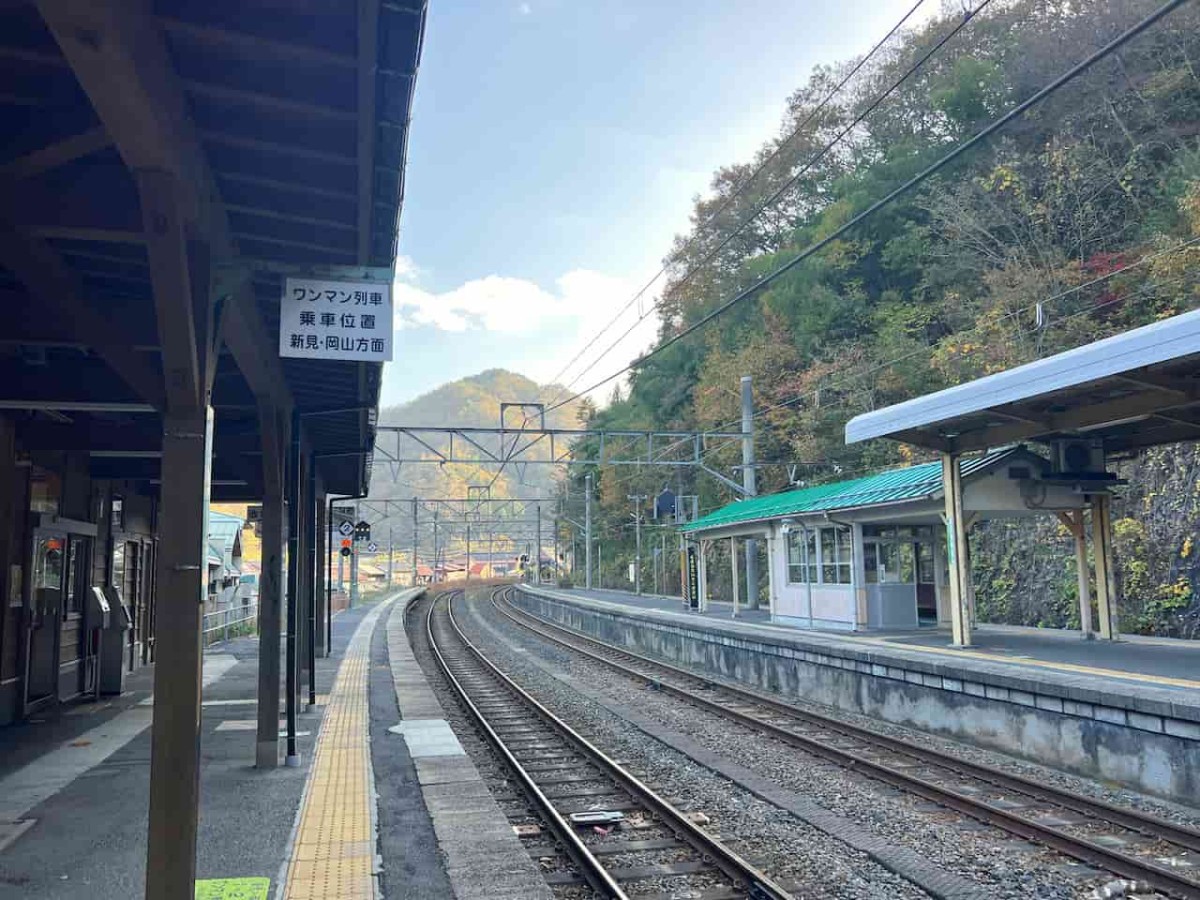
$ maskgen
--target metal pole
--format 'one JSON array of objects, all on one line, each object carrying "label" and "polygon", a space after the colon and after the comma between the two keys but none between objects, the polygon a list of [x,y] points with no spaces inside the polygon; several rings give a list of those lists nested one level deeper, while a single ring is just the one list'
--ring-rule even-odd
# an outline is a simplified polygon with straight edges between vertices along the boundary
[{"label": "metal pole", "polygon": [[[359,540],[355,537],[351,541],[350,572],[349,608],[353,608],[360,598],[358,573],[359,557]],[[359,506],[355,501],[353,517],[356,526],[360,519]]]},{"label": "metal pole", "polygon": [[642,594],[642,501],[644,497],[640,494],[635,494],[630,498],[634,504],[634,533],[636,541],[634,555],[634,594]]},{"label": "metal pole", "polygon": [[602,547],[600,538],[598,535],[596,544],[597,562],[597,583],[599,588],[603,589],[602,576]]},{"label": "metal pole", "polygon": [[315,456],[310,454],[308,462],[308,488],[306,499],[308,548],[308,564],[306,573],[308,606],[307,664],[309,672],[309,706],[316,706],[316,675],[317,599],[316,587],[317,581],[317,537],[318,533]]},{"label": "metal pole", "polygon": [[592,588],[592,543],[591,510],[592,487],[593,481],[591,473],[585,476],[585,588],[589,590]]},{"label": "metal pole", "polygon": [[414,497],[412,501],[413,538],[412,551],[412,587],[417,587],[419,575],[418,570],[418,547],[419,543],[418,520],[418,500]]},{"label": "metal pole", "polygon": [[536,545],[534,549],[534,573],[535,571],[534,584],[541,584],[541,572],[540,561],[542,541],[541,524],[541,508],[540,503],[536,505],[536,519],[537,523],[536,536]]},{"label": "metal pole", "polygon": [[345,590],[345,579],[344,558],[339,551],[337,566],[337,583],[338,591],[340,592]]},{"label": "metal pole", "polygon": [[493,546],[494,536],[494,526],[489,526],[488,539],[488,566],[487,570],[489,579],[494,576],[493,566],[494,568],[494,550]]},{"label": "metal pole", "polygon": [[296,649],[299,581],[299,554],[301,491],[300,465],[301,461],[300,414],[296,410],[292,415],[291,448],[288,459],[286,495],[289,499],[288,514],[287,605],[286,654],[285,666],[286,676],[286,750],[285,765],[293,767],[300,766],[300,760],[296,744],[296,725],[297,669]]},{"label": "metal pole", "polygon": [[559,524],[557,514],[552,519],[553,525],[553,573],[552,578],[556,587],[560,579],[559,562],[559,535],[558,530]]},{"label": "metal pole", "polygon": [[394,531],[393,527],[389,525],[388,553],[387,572],[387,585],[389,592],[393,585],[393,567],[394,545]]},{"label": "metal pole", "polygon": [[437,576],[439,557],[439,516],[440,506],[435,506],[434,515],[434,532],[433,555],[433,572],[432,579],[433,583],[437,583]]},{"label": "metal pole", "polygon": [[335,551],[340,564],[341,559],[340,552],[335,550],[335,545],[333,521],[333,498],[329,497],[327,504],[328,543],[326,550],[326,559],[325,563],[327,570],[325,620],[326,637],[325,642],[325,655],[328,659],[332,652],[332,594],[333,590],[332,555]]},{"label": "metal pole", "polygon": [[471,530],[470,523],[466,523],[466,579],[469,583],[471,572]]},{"label": "metal pole", "polygon": [[[742,376],[741,381],[742,439],[743,485],[747,497],[756,496],[756,476],[753,425],[753,406],[752,381],[750,376]],[[757,547],[758,542],[753,538],[747,538],[744,542],[746,587],[746,607],[753,610],[759,607],[758,552]]]}]

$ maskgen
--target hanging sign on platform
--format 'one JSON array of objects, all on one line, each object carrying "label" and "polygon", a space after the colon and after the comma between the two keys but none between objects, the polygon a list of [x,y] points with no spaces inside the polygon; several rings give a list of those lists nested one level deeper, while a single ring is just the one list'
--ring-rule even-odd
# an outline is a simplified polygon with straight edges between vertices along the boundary
[{"label": "hanging sign on platform", "polygon": [[285,279],[280,312],[279,352],[282,357],[363,361],[391,361],[393,320],[391,285],[373,282],[348,282],[289,277]]}]

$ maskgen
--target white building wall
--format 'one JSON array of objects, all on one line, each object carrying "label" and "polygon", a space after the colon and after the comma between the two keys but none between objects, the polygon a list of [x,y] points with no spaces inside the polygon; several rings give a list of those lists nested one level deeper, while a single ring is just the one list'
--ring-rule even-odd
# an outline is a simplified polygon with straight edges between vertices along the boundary
[{"label": "white building wall", "polygon": [[855,592],[852,585],[813,585],[790,583],[788,579],[787,538],[773,524],[770,560],[771,572],[776,588],[776,604],[771,620],[785,624],[829,630],[853,630],[855,626]]}]

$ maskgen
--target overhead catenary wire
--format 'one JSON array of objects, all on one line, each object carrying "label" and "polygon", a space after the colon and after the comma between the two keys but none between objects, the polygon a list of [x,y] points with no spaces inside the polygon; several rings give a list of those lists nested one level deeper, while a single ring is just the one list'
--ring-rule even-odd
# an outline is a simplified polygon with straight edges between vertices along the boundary
[{"label": "overhead catenary wire", "polygon": [[[723,250],[767,209],[773,206],[810,171],[848,136],[885,101],[914,75],[951,40],[989,5],[992,0],[982,0],[977,7],[966,12],[961,20],[917,59],[833,138],[827,142],[778,188],[755,207],[751,213],[692,266],[615,340],[611,343],[565,386],[564,390],[568,390],[618,346],[668,297],[688,282]],[[848,75],[821,103],[789,137],[789,141],[808,125],[828,102],[850,80]],[[913,8],[850,74],[854,74],[903,24],[917,8]],[[611,326],[611,322],[589,342],[589,347]],[[700,231],[716,217],[712,216],[706,221],[689,244],[698,239]],[[651,283],[669,267],[667,262]],[[736,194],[728,198],[722,209],[728,206]],[[561,390],[550,402],[555,403],[561,395]],[[628,303],[617,318],[628,308]],[[783,144],[775,152],[782,151]]]},{"label": "overhead catenary wire", "polygon": [[718,318],[740,303],[764,289],[899,198],[907,194],[1033,107],[1144,32],[1170,13],[1184,5],[1189,0],[1170,0],[1160,8],[1144,18],[971,137],[875,202],[824,237],[810,244],[791,258],[692,323],[620,369],[546,410],[551,411],[590,393],[639,367]]},{"label": "overhead catenary wire", "polygon": [[[1144,254],[1137,259],[1110,271],[1041,299],[1027,303],[998,317],[993,324],[999,324],[1023,315],[1040,307],[1044,310],[1051,304],[1055,304],[1071,296],[1168,256],[1200,245],[1200,235],[1156,251]],[[887,360],[854,370],[823,384],[756,411],[754,415],[758,418],[816,396],[822,390],[836,389],[846,384],[869,376],[932,350],[935,345],[928,345]],[[1019,333],[1024,336],[1032,335],[1059,322],[1071,320],[1106,308],[1119,300],[1127,300],[1132,297],[1123,295],[1115,300],[1095,305],[1060,318],[1047,320],[1042,324]],[[1133,294],[1132,298],[1142,297],[1153,290],[1182,281],[1185,277],[1144,285]],[[702,458],[737,444],[738,439],[730,439],[701,452]],[[947,335],[960,340],[981,330],[979,325]],[[740,417],[714,429],[720,431],[740,424]],[[848,400],[844,398],[824,405],[826,409],[842,405]],[[632,474],[627,476],[618,476],[618,483],[626,483],[636,476]],[[657,459],[677,445],[677,442],[662,449]],[[961,353],[960,358],[971,356],[983,348]]]}]

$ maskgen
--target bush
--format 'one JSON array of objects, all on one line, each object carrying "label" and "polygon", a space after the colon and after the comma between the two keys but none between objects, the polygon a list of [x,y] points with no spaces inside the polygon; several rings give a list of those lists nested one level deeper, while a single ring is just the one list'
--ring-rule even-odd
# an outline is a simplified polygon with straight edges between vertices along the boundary
[{"label": "bush", "polygon": [[559,588],[570,589],[574,587],[572,579],[568,578],[558,578],[557,585]]}]

